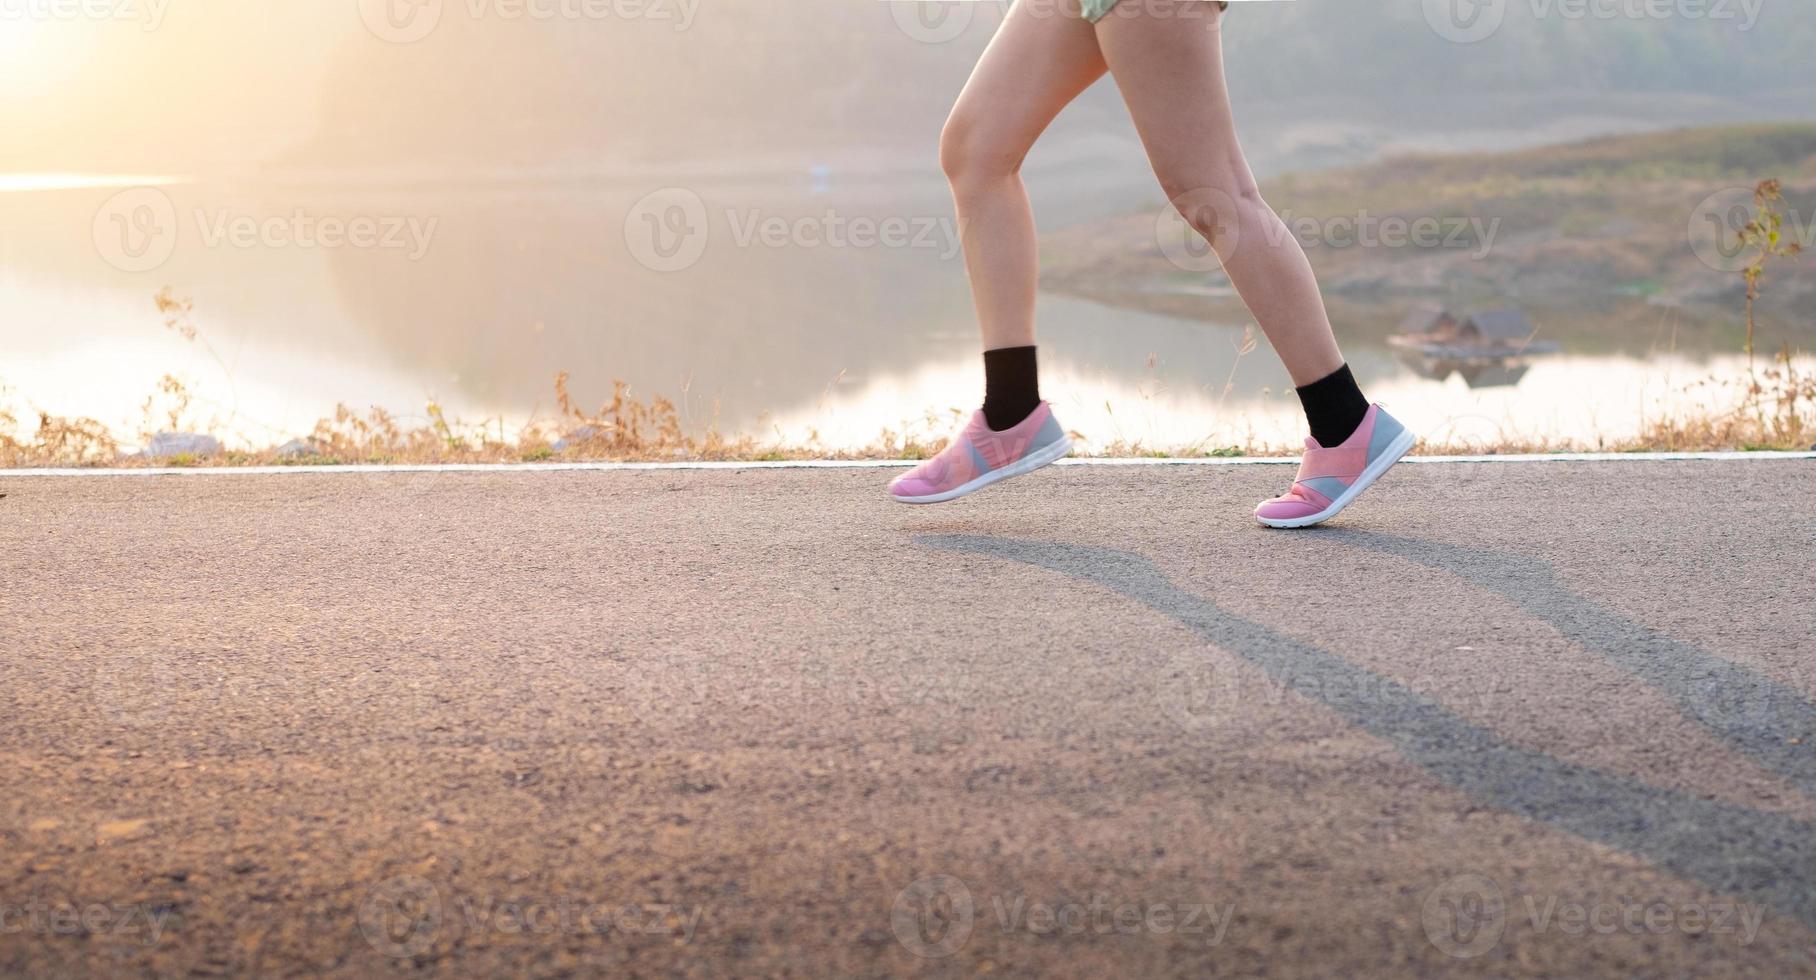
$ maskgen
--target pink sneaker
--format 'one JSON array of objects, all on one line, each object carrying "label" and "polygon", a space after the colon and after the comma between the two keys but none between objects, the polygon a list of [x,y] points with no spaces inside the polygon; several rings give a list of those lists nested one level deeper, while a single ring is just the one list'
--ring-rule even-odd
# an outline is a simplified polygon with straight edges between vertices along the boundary
[{"label": "pink sneaker", "polygon": [[952,500],[1004,479],[1029,473],[1067,456],[1071,449],[1071,442],[1055,418],[1048,403],[1042,402],[1028,418],[1006,431],[991,431],[980,409],[941,453],[893,481],[888,490],[895,501],[913,504],[928,504]]},{"label": "pink sneaker", "polygon": [[1416,441],[1414,434],[1378,406],[1372,405],[1357,431],[1338,447],[1325,448],[1310,438],[1295,482],[1287,494],[1259,504],[1255,515],[1262,525],[1277,528],[1303,528],[1324,522],[1339,513],[1409,451]]}]

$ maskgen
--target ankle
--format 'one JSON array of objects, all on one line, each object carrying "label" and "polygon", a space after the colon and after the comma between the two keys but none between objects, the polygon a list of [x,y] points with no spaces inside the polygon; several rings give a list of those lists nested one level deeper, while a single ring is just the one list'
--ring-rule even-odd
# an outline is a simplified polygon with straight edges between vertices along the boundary
[{"label": "ankle", "polygon": [[1025,346],[985,351],[984,355],[986,378],[986,394],[983,409],[988,426],[994,431],[1004,431],[1026,420],[1040,405],[1036,346]]},{"label": "ankle", "polygon": [[1342,444],[1359,429],[1366,416],[1370,406],[1355,380],[1348,365],[1344,364],[1329,375],[1296,390],[1302,402],[1313,437],[1318,444],[1327,448]]}]

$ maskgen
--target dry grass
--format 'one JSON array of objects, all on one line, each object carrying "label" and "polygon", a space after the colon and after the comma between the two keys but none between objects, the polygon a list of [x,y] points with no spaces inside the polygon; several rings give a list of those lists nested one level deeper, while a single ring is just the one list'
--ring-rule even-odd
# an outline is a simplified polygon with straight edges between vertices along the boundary
[{"label": "dry grass", "polygon": [[65,419],[39,412],[36,429],[22,436],[18,419],[11,409],[0,406],[0,464],[9,467],[102,465],[113,462],[120,452],[118,444],[106,426],[92,419]]},{"label": "dry grass", "polygon": [[[883,429],[869,446],[833,451],[819,445],[761,441],[748,435],[728,436],[712,427],[697,437],[685,433],[674,403],[659,396],[643,402],[632,395],[630,385],[615,381],[612,399],[594,411],[573,404],[564,372],[553,381],[558,411],[553,418],[536,419],[511,434],[501,418],[470,422],[450,418],[438,403],[425,405],[426,423],[407,424],[385,408],[374,407],[362,413],[344,404],[289,447],[230,448],[217,455],[152,458],[126,451],[106,424],[91,418],[68,418],[37,412],[38,426],[26,432],[0,392],[0,468],[79,467],[443,464],[553,462],[783,461],[817,459],[921,459],[940,451],[944,442],[922,434]],[[147,441],[155,432],[219,433],[217,426],[192,422],[190,393],[180,381],[167,375],[142,405],[148,424],[138,434]],[[925,431],[933,432],[943,416],[929,411]]]},{"label": "dry grass", "polygon": [[[448,420],[438,405],[428,405],[428,423],[407,426],[381,407],[360,414],[344,405],[315,425],[302,452],[280,453],[277,447],[228,450],[216,456],[152,458],[122,453],[120,443],[104,424],[89,418],[61,418],[40,413],[35,429],[22,434],[13,412],[0,408],[0,467],[206,466],[592,462],[782,461],[820,459],[873,460],[924,459],[945,447],[930,425],[944,414],[928,412],[929,425],[918,435],[885,430],[868,446],[838,450],[726,436],[713,430],[698,438],[684,434],[674,407],[662,398],[639,402],[621,382],[610,402],[593,412],[574,410],[555,419],[529,425],[514,435],[501,432],[501,422],[465,423]],[[1715,412],[1675,413],[1649,420],[1638,435],[1590,444],[1501,433],[1479,439],[1440,436],[1422,441],[1417,452],[1430,455],[1659,451],[1808,450],[1816,436],[1816,377],[1797,370],[1788,350],[1759,372],[1756,380],[1708,378],[1686,387],[1732,391],[1732,408]],[[1160,446],[1121,437],[1085,455],[1104,457],[1199,458],[1297,455],[1297,450],[1252,442]]]},{"label": "dry grass", "polygon": [[[912,432],[885,430],[869,445],[838,450],[725,435],[713,429],[694,437],[684,432],[675,405],[660,397],[642,401],[620,382],[609,401],[592,412],[572,404],[565,373],[554,380],[558,413],[509,432],[497,418],[473,424],[449,419],[438,404],[426,406],[427,422],[407,425],[381,407],[361,413],[343,405],[312,428],[302,452],[279,453],[278,448],[232,449],[214,457],[154,459],[122,453],[119,440],[98,420],[37,414],[37,426],[23,433],[13,411],[0,406],[0,467],[331,465],[558,462],[783,461],[817,459],[885,460],[926,458],[943,448],[953,413],[928,412]],[[1717,411],[1680,411],[1649,419],[1636,436],[1590,443],[1530,438],[1513,431],[1476,439],[1441,435],[1422,441],[1417,451],[1428,455],[1659,451],[1808,450],[1816,436],[1816,375],[1799,369],[1796,354],[1787,346],[1751,378],[1706,378],[1684,386],[1684,393],[1721,393],[1697,401],[1731,406]],[[1105,443],[1088,455],[1108,457],[1189,458],[1298,455],[1295,450],[1239,439],[1227,443],[1160,446],[1126,436]],[[165,432],[182,428],[190,398],[179,381],[167,377],[146,404]]]},{"label": "dry grass", "polygon": [[1682,451],[1712,448],[1748,450],[1811,449],[1816,436],[1816,377],[1798,368],[1798,355],[1786,344],[1768,367],[1751,372],[1746,378],[1708,378],[1694,384],[1724,391],[1722,401],[1733,406],[1723,411],[1673,415],[1650,421],[1634,443],[1640,447],[1672,451]]}]

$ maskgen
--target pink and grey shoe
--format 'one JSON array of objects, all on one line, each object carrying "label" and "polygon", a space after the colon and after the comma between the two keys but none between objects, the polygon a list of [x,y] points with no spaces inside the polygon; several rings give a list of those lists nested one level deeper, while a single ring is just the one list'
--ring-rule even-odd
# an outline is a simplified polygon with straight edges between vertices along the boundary
[{"label": "pink and grey shoe", "polygon": [[893,481],[888,490],[895,501],[913,504],[929,504],[952,500],[1008,478],[1026,474],[1065,457],[1071,450],[1070,440],[1053,415],[1049,404],[1043,401],[1028,418],[1012,428],[998,432],[990,429],[980,409],[941,453]]},{"label": "pink and grey shoe", "polygon": [[1259,504],[1255,516],[1264,525],[1275,528],[1302,528],[1322,523],[1339,513],[1413,448],[1416,436],[1377,405],[1371,406],[1359,428],[1341,445],[1326,449],[1310,437],[1295,483],[1287,494]]}]

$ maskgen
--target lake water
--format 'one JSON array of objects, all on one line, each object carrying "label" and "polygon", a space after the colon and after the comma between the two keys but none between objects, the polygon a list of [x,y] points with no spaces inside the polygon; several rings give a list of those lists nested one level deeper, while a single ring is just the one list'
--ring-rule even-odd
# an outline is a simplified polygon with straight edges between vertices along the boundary
[{"label": "lake water", "polygon": [[[194,392],[193,417],[243,444],[270,445],[306,432],[339,402],[419,420],[429,398],[464,420],[501,419],[507,430],[552,409],[552,376],[566,370],[582,403],[605,401],[615,379],[678,403],[687,426],[845,448],[869,445],[885,428],[936,436],[977,403],[982,381],[973,316],[944,186],[920,170],[861,178],[828,169],[751,181],[690,177],[687,190],[667,190],[660,175],[413,182],[376,176],[288,182],[110,176],[8,178],[0,199],[0,381],[16,416],[35,410],[102,419],[131,443],[144,426],[142,404],[168,373]],[[1285,375],[1266,345],[1239,356],[1244,325],[1155,315],[1046,294],[1039,313],[1046,388],[1066,423],[1099,449],[1115,443],[1170,449],[1247,444],[1297,445],[1300,423]],[[1565,438],[1587,443],[1634,433],[1647,415],[1684,407],[1683,384],[1740,366],[1730,331],[1687,328],[1673,352],[1670,327],[1698,328],[1663,314],[1621,318],[1624,334],[1538,361],[1516,383],[1492,387],[1421,377],[1381,343],[1351,338],[1345,348],[1365,387],[1425,434],[1496,443],[1504,436]],[[1053,228],[1158,201],[1145,172],[1067,165],[1030,176],[1044,227]],[[194,302],[195,342],[165,327],[152,299],[162,288]]]}]

